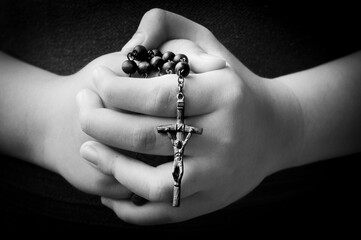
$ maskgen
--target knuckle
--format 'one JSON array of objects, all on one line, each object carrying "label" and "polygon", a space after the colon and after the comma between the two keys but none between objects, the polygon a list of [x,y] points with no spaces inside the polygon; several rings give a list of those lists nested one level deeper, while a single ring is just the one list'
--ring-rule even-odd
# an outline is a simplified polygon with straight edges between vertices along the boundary
[{"label": "knuckle", "polygon": [[171,93],[173,93],[171,89],[168,85],[158,85],[151,90],[151,94],[149,94],[149,101],[147,101],[147,106],[146,104],[147,112],[148,112],[158,116],[162,116],[166,115],[169,111],[170,107],[170,105],[175,95]]},{"label": "knuckle", "polygon": [[156,135],[155,130],[151,130],[146,128],[142,126],[138,126],[133,129],[132,145],[133,151],[140,152],[142,152],[150,150],[154,148],[156,140]]},{"label": "knuckle", "polygon": [[152,18],[158,19],[160,18],[161,19],[165,16],[166,12],[165,10],[158,8],[153,8],[149,10],[144,14],[143,19],[154,19]]},{"label": "knuckle", "polygon": [[199,25],[202,32],[202,36],[206,38],[204,39],[210,39],[214,38],[214,36],[212,32],[206,27],[202,25]]},{"label": "knuckle", "polygon": [[243,99],[244,95],[245,86],[242,80],[234,71],[230,69],[226,69],[224,75],[225,82],[223,91],[226,99],[227,103],[234,104],[241,103],[242,99]]}]

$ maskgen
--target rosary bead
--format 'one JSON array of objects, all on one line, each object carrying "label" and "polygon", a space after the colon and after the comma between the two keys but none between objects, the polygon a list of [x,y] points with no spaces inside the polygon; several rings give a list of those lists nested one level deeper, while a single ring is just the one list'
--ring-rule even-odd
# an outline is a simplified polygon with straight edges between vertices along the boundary
[{"label": "rosary bead", "polygon": [[151,67],[149,63],[145,61],[141,62],[140,62],[138,66],[138,73],[141,75],[145,75],[147,77],[151,70]]},{"label": "rosary bead", "polygon": [[172,61],[175,55],[173,52],[167,51],[169,52],[164,53],[162,57],[162,58],[165,62]]},{"label": "rosary bead", "polygon": [[156,56],[162,57],[162,54],[160,50],[156,49],[151,49],[153,50],[149,50],[148,53],[149,57],[152,58]]},{"label": "rosary bead", "polygon": [[150,61],[151,66],[155,69],[161,68],[165,62],[162,58],[163,57],[158,56],[154,56],[156,57],[153,57]]},{"label": "rosary bead", "polygon": [[162,73],[165,74],[171,74],[175,73],[174,71],[175,63],[171,61],[169,61],[165,63],[164,64],[162,67]]},{"label": "rosary bead", "polygon": [[190,68],[188,63],[186,62],[180,61],[182,62],[178,62],[175,67],[175,72],[176,72],[178,76],[187,77],[190,72]]},{"label": "rosary bead", "polygon": [[122,65],[122,69],[124,72],[128,74],[132,74],[136,72],[138,68],[136,63],[134,61],[130,60],[125,60]]},{"label": "rosary bead", "polygon": [[140,61],[144,61],[147,60],[148,56],[147,50],[144,46],[140,45],[136,45],[138,46],[135,46],[133,50],[133,54],[136,60]]},{"label": "rosary bead", "polygon": [[182,62],[180,61],[184,62],[188,62],[188,57],[186,55],[182,54],[178,54],[174,56],[173,60],[175,63]]},{"label": "rosary bead", "polygon": [[150,64],[153,69],[157,70],[161,69],[164,63],[164,60],[159,56],[155,56],[150,60]]}]

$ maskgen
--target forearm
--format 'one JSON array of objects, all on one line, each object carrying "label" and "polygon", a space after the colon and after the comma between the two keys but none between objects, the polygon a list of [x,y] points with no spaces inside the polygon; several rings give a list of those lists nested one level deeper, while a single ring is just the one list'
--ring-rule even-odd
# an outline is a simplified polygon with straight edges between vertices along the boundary
[{"label": "forearm", "polygon": [[35,161],[41,161],[42,143],[47,119],[44,106],[47,104],[46,95],[47,97],[46,89],[51,79],[55,79],[56,75],[20,61],[0,52],[0,82],[1,86],[0,91],[0,117],[1,121],[0,132],[0,152],[39,164],[43,164]]},{"label": "forearm", "polygon": [[357,152],[361,150],[361,116],[360,112],[361,106],[360,96],[361,92],[361,52],[356,53],[308,70],[292,74],[275,79],[287,85],[294,93],[299,101],[303,113],[304,129],[304,136],[302,146],[298,160],[290,165],[296,166],[316,161],[345,155]]}]

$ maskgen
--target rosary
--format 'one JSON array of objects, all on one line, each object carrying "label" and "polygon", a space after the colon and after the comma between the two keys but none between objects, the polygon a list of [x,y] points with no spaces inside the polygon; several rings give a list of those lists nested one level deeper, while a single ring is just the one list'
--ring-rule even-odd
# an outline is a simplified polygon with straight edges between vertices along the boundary
[{"label": "rosary", "polygon": [[190,69],[187,56],[183,54],[175,54],[169,51],[163,54],[158,49],[148,50],[142,45],[138,45],[134,47],[133,51],[127,54],[128,60],[123,61],[122,70],[130,76],[136,72],[137,72],[146,79],[152,70],[157,71],[159,76],[165,74],[178,74],[178,92],[176,96],[177,107],[176,105],[177,116],[175,124],[162,125],[157,127],[158,133],[165,134],[169,137],[173,147],[174,153],[174,158],[172,170],[172,175],[174,180],[173,197],[173,207],[180,207],[181,182],[183,175],[183,161],[184,149],[192,134],[202,134],[203,129],[190,126],[185,124],[184,120],[185,96],[183,92],[183,88],[185,83],[185,78],[190,73]]}]

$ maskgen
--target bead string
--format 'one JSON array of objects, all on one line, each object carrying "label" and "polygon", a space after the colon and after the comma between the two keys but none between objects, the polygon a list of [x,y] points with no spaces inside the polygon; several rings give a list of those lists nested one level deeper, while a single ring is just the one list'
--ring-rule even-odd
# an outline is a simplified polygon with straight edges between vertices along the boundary
[{"label": "bead string", "polygon": [[[158,71],[158,75],[169,74],[178,74],[178,92],[176,96],[177,102],[176,108],[177,114],[176,123],[158,126],[157,129],[158,133],[167,134],[170,139],[173,146],[174,154],[174,158],[172,171],[172,175],[174,180],[173,195],[173,200],[172,204],[175,208],[180,206],[181,192],[181,182],[183,174],[183,162],[184,148],[192,134],[202,134],[203,129],[194,127],[189,125],[186,125],[184,121],[185,101],[185,97],[183,90],[185,83],[185,78],[190,74],[190,69],[187,56],[183,54],[175,54],[169,51],[162,54],[158,49],[148,50],[143,46],[137,45],[133,50],[127,54],[128,60],[124,61],[122,67],[123,71],[131,76],[133,73],[137,72],[146,78],[152,70]],[[135,205],[141,205],[145,203],[144,199],[133,193],[131,199]]]},{"label": "bead string", "polygon": [[143,45],[136,45],[132,51],[127,54],[128,60],[125,60],[122,65],[122,70],[130,76],[138,71],[138,74],[146,78],[148,77],[152,70],[154,71],[158,71],[158,75],[169,74],[178,74],[178,76],[186,77],[189,73],[190,69],[187,56],[183,54],[175,54],[169,51],[163,54],[157,49],[147,50]]}]

